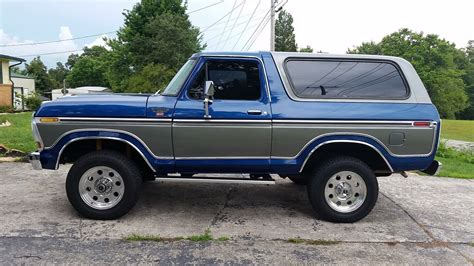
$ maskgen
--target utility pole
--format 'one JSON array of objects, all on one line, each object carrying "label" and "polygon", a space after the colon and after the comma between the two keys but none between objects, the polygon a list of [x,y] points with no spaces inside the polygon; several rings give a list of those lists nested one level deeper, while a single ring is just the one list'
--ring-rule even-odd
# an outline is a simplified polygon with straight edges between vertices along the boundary
[{"label": "utility pole", "polygon": [[271,16],[270,21],[271,19],[270,40],[270,51],[275,51],[275,2],[278,0],[271,0]]}]

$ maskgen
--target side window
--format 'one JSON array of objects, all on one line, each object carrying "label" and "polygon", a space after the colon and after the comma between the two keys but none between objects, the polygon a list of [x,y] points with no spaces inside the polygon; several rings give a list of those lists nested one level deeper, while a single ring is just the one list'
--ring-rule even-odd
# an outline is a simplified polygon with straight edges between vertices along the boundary
[{"label": "side window", "polygon": [[261,87],[258,63],[250,60],[207,60],[207,67],[202,68],[188,91],[189,97],[199,100],[203,99],[203,90],[206,77],[206,68],[208,80],[213,81],[216,87],[214,97],[214,99],[233,100],[257,100],[261,98]]},{"label": "side window", "polygon": [[405,98],[408,94],[408,90],[401,76],[399,71],[393,64],[386,62],[356,61],[345,61],[303,60],[290,60],[286,62],[286,69],[294,94],[299,97],[304,98],[325,99],[329,98],[354,99],[400,99]]}]

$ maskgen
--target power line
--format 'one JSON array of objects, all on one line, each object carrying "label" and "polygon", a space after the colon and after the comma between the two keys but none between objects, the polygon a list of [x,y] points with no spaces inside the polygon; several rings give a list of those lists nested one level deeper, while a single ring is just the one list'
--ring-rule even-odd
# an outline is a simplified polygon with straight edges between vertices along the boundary
[{"label": "power line", "polygon": [[[220,36],[218,35],[214,35],[210,38],[205,40],[207,42],[209,42],[218,38]],[[244,33],[246,30],[239,32],[232,36],[229,40],[231,40],[235,37]],[[252,29],[256,27],[259,23],[256,23],[252,25],[247,29]]]},{"label": "power line", "polygon": [[47,41],[31,43],[10,44],[0,44],[0,47],[7,47],[26,46],[37,45],[53,43],[68,41],[82,39],[94,37],[103,35],[108,34],[116,33],[118,31],[109,31],[111,32],[97,33],[99,34],[88,35],[72,38],[59,40]]},{"label": "power line", "polygon": [[224,0],[220,0],[219,2],[214,3],[207,6],[205,6],[201,8],[196,9],[186,13],[188,14],[188,15],[193,13],[198,12],[200,11],[211,7],[222,3],[224,2]]},{"label": "power line", "polygon": [[206,29],[202,30],[200,34],[202,35],[203,33],[212,27],[216,25],[222,20],[230,14],[237,8],[241,6],[239,5],[242,5],[242,3],[236,6],[230,11],[223,16],[219,19],[205,28]]},{"label": "power line", "polygon": [[244,45],[242,49],[242,50],[245,49],[245,48],[250,41],[256,33],[269,14],[270,12],[270,8],[266,13],[265,15],[260,22],[259,25],[251,35],[247,41]]},{"label": "power line", "polygon": [[258,33],[259,34],[256,34],[254,39],[253,40],[247,48],[247,51],[252,47],[254,43],[261,33],[271,19],[269,16],[266,21],[262,27],[260,29]]},{"label": "power line", "polygon": [[233,47],[232,48],[233,51],[235,47],[240,40],[243,34],[246,30],[250,22],[253,18],[253,17],[261,2],[261,0],[259,0],[251,15],[251,16],[247,22],[247,23],[244,28],[244,29],[240,35],[237,41],[235,42]]},{"label": "power line", "polygon": [[224,42],[222,48],[223,49],[225,48],[226,44],[228,41],[230,37],[231,36],[236,24],[240,17],[243,9],[245,5],[246,1],[247,0],[243,0],[243,3],[240,10],[236,20],[235,20],[231,29],[226,40]]},{"label": "power line", "polygon": [[85,49],[77,49],[79,50],[74,50],[64,51],[54,52],[38,54],[22,55],[16,57],[35,57],[39,56],[48,55],[60,54],[67,53],[80,52],[84,50]]},{"label": "power line", "polygon": [[[223,30],[222,34],[220,36],[217,47],[215,48],[218,49],[220,42],[221,44],[222,37],[224,34],[226,30],[229,20],[232,15],[234,10],[235,10],[235,6],[237,2],[237,0],[234,0],[234,3],[229,16],[228,15],[227,21]],[[246,3],[244,2],[246,1],[242,2],[242,4]]]}]

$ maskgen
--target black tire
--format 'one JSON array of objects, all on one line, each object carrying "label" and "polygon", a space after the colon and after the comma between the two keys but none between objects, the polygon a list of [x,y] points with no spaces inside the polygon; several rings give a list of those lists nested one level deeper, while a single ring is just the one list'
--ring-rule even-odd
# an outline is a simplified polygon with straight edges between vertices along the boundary
[{"label": "black tire", "polygon": [[[375,175],[368,165],[356,158],[344,156],[340,156],[329,159],[323,162],[317,167],[313,171],[312,175],[309,179],[308,188],[308,194],[310,202],[315,212],[322,218],[328,221],[344,223],[350,223],[358,221],[368,215],[375,205],[378,197],[378,183]],[[325,197],[325,187],[328,181],[332,176],[342,171],[351,171],[359,175],[365,183],[367,191],[365,199],[361,206],[353,211],[345,213],[334,210],[327,202]]]},{"label": "black tire", "polygon": [[[101,220],[105,220],[116,219],[126,214],[135,204],[138,198],[142,180],[140,172],[135,163],[122,154],[117,152],[103,150],[105,151],[97,151],[89,153],[79,158],[72,166],[68,174],[66,182],[66,190],[69,201],[79,214],[87,218]],[[83,174],[90,169],[97,166],[105,166],[113,169],[120,174],[123,181],[124,190],[122,198],[116,205],[109,209],[100,210],[95,209],[86,204],[81,198],[79,190],[79,182]]]},{"label": "black tire", "polygon": [[307,175],[291,175],[293,176],[288,176],[288,177],[293,183],[297,185],[304,186],[308,184],[308,179]]}]

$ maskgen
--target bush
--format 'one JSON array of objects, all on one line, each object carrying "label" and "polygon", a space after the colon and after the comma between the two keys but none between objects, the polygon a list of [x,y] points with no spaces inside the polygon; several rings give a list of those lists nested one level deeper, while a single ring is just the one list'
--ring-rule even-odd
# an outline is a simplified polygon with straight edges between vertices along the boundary
[{"label": "bush", "polygon": [[4,105],[0,105],[0,113],[10,113],[14,112],[14,108],[11,106]]},{"label": "bush", "polygon": [[41,105],[42,101],[37,95],[33,95],[33,96],[28,97],[24,99],[26,107],[31,110],[36,111]]}]

